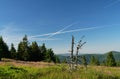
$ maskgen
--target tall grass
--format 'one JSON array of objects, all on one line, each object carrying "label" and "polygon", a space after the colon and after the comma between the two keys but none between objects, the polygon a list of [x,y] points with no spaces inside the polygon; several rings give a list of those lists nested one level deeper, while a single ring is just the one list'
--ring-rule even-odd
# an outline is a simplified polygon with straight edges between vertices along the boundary
[{"label": "tall grass", "polygon": [[79,66],[78,70],[71,72],[68,70],[67,65],[61,64],[63,65],[56,65],[48,67],[43,68],[31,66],[23,66],[19,65],[21,66],[10,64],[12,63],[4,63],[6,64],[1,64],[0,67],[0,79],[120,79],[120,68],[116,67],[111,67],[95,66],[88,66],[87,70],[84,70],[86,69],[82,66]]}]

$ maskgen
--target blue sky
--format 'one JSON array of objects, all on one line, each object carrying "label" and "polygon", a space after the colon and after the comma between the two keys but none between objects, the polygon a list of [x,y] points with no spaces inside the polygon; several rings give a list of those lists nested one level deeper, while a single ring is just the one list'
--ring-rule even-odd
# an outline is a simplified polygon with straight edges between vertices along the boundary
[{"label": "blue sky", "polygon": [[[75,35],[76,44],[82,36],[85,35],[85,37],[83,40],[87,42],[85,46],[80,50],[80,53],[104,53],[112,50],[119,51],[120,51],[120,9],[120,1],[118,0],[0,0],[0,35],[2,35],[4,39],[10,47],[10,44],[14,42],[14,43],[16,47],[20,40],[22,40],[22,39],[25,34],[28,35],[29,41],[36,41],[41,45],[42,43],[46,43],[47,48],[52,48],[56,54],[61,53],[68,53],[68,50],[70,50],[71,40],[71,35]],[[47,34],[48,36],[45,35]]]}]

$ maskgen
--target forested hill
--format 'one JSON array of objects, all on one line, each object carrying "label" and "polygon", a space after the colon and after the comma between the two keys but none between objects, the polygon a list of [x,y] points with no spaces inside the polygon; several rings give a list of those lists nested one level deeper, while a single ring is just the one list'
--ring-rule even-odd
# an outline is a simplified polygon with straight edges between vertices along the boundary
[{"label": "forested hill", "polygon": [[[100,62],[102,62],[106,59],[108,52],[104,54],[82,54],[78,56],[85,56],[87,60],[88,64],[90,62],[90,58],[93,56],[98,59],[99,59]],[[116,51],[110,51],[112,52],[114,57],[116,61],[120,61],[120,52]],[[71,55],[69,54],[58,54],[60,55],[56,55],[59,57],[60,61],[66,60],[64,59],[69,56]]]}]

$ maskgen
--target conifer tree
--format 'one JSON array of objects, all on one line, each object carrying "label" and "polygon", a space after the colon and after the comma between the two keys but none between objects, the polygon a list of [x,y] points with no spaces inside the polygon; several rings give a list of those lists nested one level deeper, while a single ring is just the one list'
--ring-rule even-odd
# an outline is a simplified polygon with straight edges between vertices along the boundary
[{"label": "conifer tree", "polygon": [[4,41],[1,35],[0,40],[0,60],[2,57],[6,58],[10,58],[10,53],[7,45]]},{"label": "conifer tree", "polygon": [[22,56],[24,51],[23,52],[22,43],[21,41],[18,45],[17,54],[17,58],[18,60],[22,60]]},{"label": "conifer tree", "polygon": [[99,65],[99,60],[93,56],[92,56],[90,61],[90,65]]},{"label": "conifer tree", "polygon": [[86,69],[87,69],[87,61],[85,56],[82,56],[82,62]]},{"label": "conifer tree", "polygon": [[43,43],[42,46],[39,47],[41,53],[40,58],[42,60],[46,60],[46,55],[47,49],[45,45],[45,43]]},{"label": "conifer tree", "polygon": [[31,49],[30,54],[30,60],[33,61],[39,61],[40,59],[40,53],[41,55],[39,47],[37,43],[38,42],[32,42],[32,45],[30,47],[30,51]]},{"label": "conifer tree", "polygon": [[120,66],[120,59],[116,64],[119,68]]},{"label": "conifer tree", "polygon": [[16,49],[14,48],[14,44],[12,42],[10,51],[11,53],[11,58],[16,59]]},{"label": "conifer tree", "polygon": [[107,55],[106,62],[106,66],[112,66],[110,67],[115,66],[116,66],[116,62],[114,57],[112,53],[113,52],[109,52]]},{"label": "conifer tree", "polygon": [[29,60],[29,56],[30,58],[29,54],[30,52],[28,44],[29,44],[27,38],[26,34],[24,38],[23,36],[23,41],[18,44],[18,48],[17,57],[19,60],[25,60],[25,61]]},{"label": "conifer tree", "polygon": [[54,55],[54,57],[53,62],[56,63],[60,63],[60,60],[57,55]]},{"label": "conifer tree", "polygon": [[66,57],[62,62],[63,63],[67,63]]},{"label": "conifer tree", "polygon": [[47,49],[46,55],[45,59],[49,62],[54,61],[54,54],[52,49]]}]

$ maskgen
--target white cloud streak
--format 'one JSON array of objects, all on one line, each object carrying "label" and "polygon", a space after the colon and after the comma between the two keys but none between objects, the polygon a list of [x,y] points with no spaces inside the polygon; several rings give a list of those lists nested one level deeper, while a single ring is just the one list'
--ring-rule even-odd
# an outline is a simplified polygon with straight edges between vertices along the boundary
[{"label": "white cloud streak", "polygon": [[48,38],[52,37],[57,34],[60,33],[66,29],[78,23],[76,22],[74,23],[73,23],[64,27],[64,28],[54,33],[47,37]]},{"label": "white cloud streak", "polygon": [[65,31],[58,33],[61,34],[73,32],[81,31],[85,31],[95,29],[100,28],[102,27],[91,27],[89,28],[85,28],[72,30]]},{"label": "white cloud streak", "polygon": [[44,34],[31,36],[28,38],[33,38],[37,37],[48,36],[48,38],[49,38],[55,35],[60,33],[66,29],[78,23],[76,22],[71,24],[70,24],[66,26],[62,29],[58,31],[57,32]]},{"label": "white cloud streak", "polygon": [[109,4],[104,7],[104,8],[108,8],[120,2],[120,0],[118,0],[114,1],[114,2]]},{"label": "white cloud streak", "polygon": [[[6,24],[8,25],[0,26],[4,28],[0,29],[0,35],[4,37],[3,38],[8,45],[10,46],[12,42],[13,43],[14,43],[16,47],[17,45],[22,39],[24,34],[27,34],[25,33],[26,31],[21,29],[17,27],[13,24]],[[55,35],[63,34],[68,33],[76,32],[81,31],[85,31],[95,29],[106,27],[110,27],[108,24],[108,26],[94,27],[84,28],[71,30],[63,31],[66,29],[78,23],[73,23],[69,25],[68,25],[62,29],[56,32],[43,34],[32,36],[28,36],[28,39],[31,41],[41,41],[56,40],[63,40],[59,38],[49,38],[52,37]]]},{"label": "white cloud streak", "polygon": [[62,40],[58,38],[32,38],[29,40],[33,41],[31,40],[35,41],[33,40],[38,41],[44,41],[57,40]]},{"label": "white cloud streak", "polygon": [[[104,27],[88,27],[90,28],[85,28],[72,30],[65,31],[57,32],[50,33],[38,35],[32,36],[29,38],[35,38],[44,36],[55,35],[68,33],[80,31],[85,31],[95,29],[102,28]],[[46,39],[48,39],[47,37]]]}]

